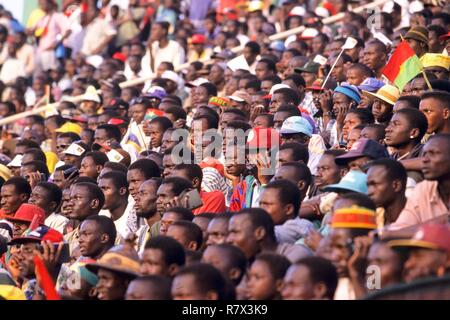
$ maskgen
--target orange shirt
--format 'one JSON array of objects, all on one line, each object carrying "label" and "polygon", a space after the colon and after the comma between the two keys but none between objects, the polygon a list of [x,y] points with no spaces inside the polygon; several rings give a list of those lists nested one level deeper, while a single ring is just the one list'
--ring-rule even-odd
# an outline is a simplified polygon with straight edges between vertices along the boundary
[{"label": "orange shirt", "polygon": [[200,207],[194,210],[193,209],[193,214],[196,215],[207,212],[210,213],[220,213],[225,211],[226,209],[225,201],[225,197],[223,193],[220,191],[215,191],[207,192],[201,191],[200,194],[203,204],[204,205]]}]

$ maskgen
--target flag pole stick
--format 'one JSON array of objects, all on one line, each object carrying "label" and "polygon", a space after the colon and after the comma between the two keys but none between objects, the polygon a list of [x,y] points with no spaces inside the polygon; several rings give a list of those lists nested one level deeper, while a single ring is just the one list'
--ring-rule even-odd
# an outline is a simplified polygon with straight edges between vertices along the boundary
[{"label": "flag pole stick", "polygon": [[430,91],[433,91],[433,89],[426,74],[425,70],[422,69],[422,73],[424,77],[426,83]]},{"label": "flag pole stick", "polygon": [[321,87],[322,90],[325,86],[330,76],[332,71],[340,58],[343,53],[345,49],[342,49],[337,57],[334,62],[323,83]]}]

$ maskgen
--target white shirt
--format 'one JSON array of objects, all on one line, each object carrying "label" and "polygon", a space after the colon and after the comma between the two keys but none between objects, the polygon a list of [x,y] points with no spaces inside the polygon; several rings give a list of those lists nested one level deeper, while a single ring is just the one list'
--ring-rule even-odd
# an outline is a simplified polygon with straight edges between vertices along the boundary
[{"label": "white shirt", "polygon": [[62,215],[55,213],[51,213],[45,220],[45,225],[54,229],[63,234],[66,226],[69,221],[70,220]]},{"label": "white shirt", "polygon": [[[134,203],[128,202],[128,204],[124,212],[120,218],[116,220],[114,220],[115,228],[116,226],[117,235],[124,239],[128,236],[129,233],[133,233],[137,231],[132,229],[134,228],[129,222],[130,216],[132,213],[132,211]],[[106,217],[112,218],[111,213],[110,211],[106,209],[102,209],[99,213],[99,215],[108,216]]]},{"label": "white shirt", "polygon": [[[164,48],[159,48],[159,41],[152,42],[152,49],[155,69],[163,62],[171,62],[176,69],[180,65],[185,62],[185,52],[182,46],[173,40],[169,40],[168,45]],[[151,69],[150,56],[149,48],[148,48],[145,55],[142,59],[142,70],[145,75],[152,75],[154,70]]]},{"label": "white shirt", "polygon": [[311,172],[311,174],[315,175],[317,166],[320,159],[326,149],[325,143],[323,139],[320,135],[316,134],[313,134],[308,144],[309,156],[308,166]]}]

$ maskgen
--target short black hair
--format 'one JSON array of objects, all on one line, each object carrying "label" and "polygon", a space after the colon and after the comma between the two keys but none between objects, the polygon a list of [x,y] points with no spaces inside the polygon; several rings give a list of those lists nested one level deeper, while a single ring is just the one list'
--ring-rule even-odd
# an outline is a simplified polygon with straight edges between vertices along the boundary
[{"label": "short black hair", "polygon": [[300,74],[294,73],[289,75],[283,80],[292,80],[295,84],[297,87],[302,86],[302,87],[306,87],[306,83],[304,79]]},{"label": "short black hair", "polygon": [[176,277],[187,275],[192,275],[194,279],[194,284],[199,291],[206,293],[212,291],[216,292],[219,300],[225,300],[227,293],[227,283],[224,277],[221,272],[211,265],[204,263],[192,263],[194,264],[185,267],[179,270]]},{"label": "short black hair", "polygon": [[48,195],[48,200],[51,202],[55,202],[57,207],[60,205],[62,198],[62,191],[56,184],[49,182],[40,182],[35,186],[37,187],[41,187],[45,189],[47,191]]},{"label": "short black hair", "polygon": [[90,197],[90,201],[95,199],[99,200],[99,206],[98,210],[100,210],[103,206],[105,202],[105,198],[102,190],[95,183],[87,182],[77,182],[73,185],[76,186],[83,187],[87,189],[88,189],[88,193]]},{"label": "short black hair", "polygon": [[265,58],[263,58],[259,60],[258,63],[264,63],[266,65],[267,69],[272,71],[276,74],[277,71],[275,62],[273,60]]},{"label": "short black hair", "polygon": [[192,188],[192,184],[190,181],[180,177],[167,177],[169,178],[165,178],[162,182],[162,184],[169,184],[172,186],[172,190],[175,196],[179,195],[185,190]]},{"label": "short black hair", "polygon": [[302,201],[302,197],[300,191],[297,186],[297,185],[290,181],[285,179],[281,179],[273,181],[266,185],[264,190],[271,189],[276,189],[278,192],[278,199],[282,205],[292,204],[294,208],[294,216],[297,216]]},{"label": "short black hair", "polygon": [[171,224],[171,227],[176,226],[182,228],[185,232],[185,234],[189,242],[194,241],[197,245],[197,249],[198,251],[201,247],[203,242],[203,232],[200,227],[196,224],[190,221],[189,221],[179,220],[181,221],[176,221]]},{"label": "short black hair", "polygon": [[292,150],[293,155],[294,157],[294,161],[303,161],[303,163],[307,164],[309,160],[309,152],[307,147],[299,143],[295,142],[289,142],[281,145],[279,149],[280,151],[283,150],[288,150],[288,149]]},{"label": "short black hair", "polygon": [[366,78],[373,77],[375,76],[373,71],[366,65],[361,63],[353,63],[349,68],[348,70],[353,69],[357,70],[363,74]]},{"label": "short black hair", "polygon": [[112,171],[116,171],[121,172],[125,174],[127,174],[128,168],[124,165],[123,164],[109,161],[104,164],[104,168],[108,168],[112,170]]},{"label": "short black hair", "polygon": [[280,88],[273,93],[276,94],[280,94],[282,95],[284,99],[286,104],[291,104],[295,106],[298,106],[300,102],[300,98],[298,94],[294,89],[288,88]]},{"label": "short black hair", "polygon": [[[296,105],[288,104],[283,104],[281,105],[280,105],[276,112],[276,113],[280,112],[284,112],[289,113],[289,117],[294,116],[302,116],[301,112]],[[278,91],[279,90],[275,91],[278,92]]]},{"label": "short black hair", "polygon": [[271,240],[276,241],[275,233],[274,228],[274,223],[270,215],[264,209],[260,208],[245,208],[232,216],[247,215],[254,229],[255,228],[262,227],[266,232],[267,235]]},{"label": "short black hair", "polygon": [[[247,258],[242,250],[235,246],[230,244],[225,243],[223,244],[217,244],[207,246],[209,247],[215,247],[219,249],[223,255],[223,258],[231,268],[236,268],[240,270],[241,274],[239,278],[235,279],[234,283],[239,284],[245,274],[247,267]],[[230,216],[226,216],[227,220]],[[215,219],[220,217],[216,217]]]},{"label": "short black hair", "polygon": [[89,157],[91,157],[96,165],[104,166],[106,162],[110,161],[109,160],[108,157],[105,153],[98,151],[91,151],[85,154],[84,158]]},{"label": "short black hair", "polygon": [[131,164],[128,168],[128,171],[133,170],[137,170],[141,171],[144,175],[146,179],[148,179],[161,176],[160,170],[158,166],[153,160],[147,159],[139,159]]},{"label": "short black hair", "polygon": [[355,109],[350,109],[347,114],[352,113],[356,115],[363,125],[370,124],[375,122],[374,116],[373,116],[372,112],[367,109],[359,108]]},{"label": "short black hair", "polygon": [[259,91],[261,88],[261,81],[258,79],[251,79],[253,80],[248,81],[245,87],[246,90],[251,89],[255,89],[253,90]]},{"label": "short black hair", "polygon": [[295,161],[293,162],[288,162],[281,164],[281,167],[291,167],[295,169],[296,171],[296,175],[295,179],[299,181],[302,180],[307,184],[307,186],[311,185],[312,181],[312,175],[310,170],[307,164]]},{"label": "short black hair", "polygon": [[45,163],[47,161],[45,153],[39,148],[28,148],[30,149],[26,149],[26,152],[25,150],[24,155],[26,154],[30,154],[33,156],[33,160],[37,160],[41,161]]},{"label": "short black hair", "polygon": [[272,276],[276,280],[283,279],[285,275],[286,271],[287,271],[291,264],[289,260],[284,256],[276,253],[270,252],[265,252],[260,254],[255,257],[255,261],[261,261],[265,263],[268,267]]},{"label": "short black hair", "polygon": [[35,160],[25,163],[21,165],[23,166],[21,167],[29,167],[31,168],[33,172],[39,172],[46,175],[48,180],[49,172],[48,168],[46,164],[46,163],[41,161]]},{"label": "short black hair", "polygon": [[114,246],[115,240],[116,242],[117,233],[116,228],[114,222],[111,218],[101,215],[91,215],[86,218],[83,222],[88,221],[88,220],[96,222],[99,227],[102,234],[107,234],[109,237],[108,244],[110,247]]},{"label": "short black hair", "polygon": [[[236,129],[240,129],[244,131],[245,133],[248,129],[249,130],[252,128],[250,124],[248,124],[248,122],[240,120],[232,120],[227,123],[226,128]],[[261,114],[257,115],[260,116]]]},{"label": "short black hair", "polygon": [[157,124],[162,130],[162,132],[164,132],[168,129],[172,127],[173,124],[172,123],[167,117],[159,116],[161,117],[156,117],[152,119],[149,123],[152,124]]},{"label": "short black hair", "polygon": [[246,116],[244,112],[239,109],[230,107],[228,107],[223,110],[222,114],[227,113],[232,113],[239,116],[244,120],[246,119]]},{"label": "short black hair", "polygon": [[282,80],[279,76],[275,75],[269,75],[262,79],[262,81],[269,81],[273,83],[274,84],[279,84],[283,81]]},{"label": "short black hair", "polygon": [[32,140],[26,139],[22,139],[17,142],[16,147],[20,147],[21,146],[27,147],[27,149],[34,148],[35,148],[39,149],[40,147],[38,143]]},{"label": "short black hair", "polygon": [[427,91],[421,95],[421,100],[433,98],[439,101],[443,108],[450,108],[450,93],[446,91],[438,90],[435,90],[431,91]]},{"label": "short black hair", "polygon": [[386,170],[388,179],[392,181],[397,180],[401,181],[402,184],[404,189],[406,188],[407,178],[407,172],[404,166],[398,161],[392,159],[388,159],[387,158],[383,159],[373,160],[366,165],[365,170],[367,167],[367,170],[372,167],[377,166],[382,166]]},{"label": "short black hair", "polygon": [[165,21],[159,21],[155,22],[155,23],[161,26],[161,28],[165,30],[167,34],[169,32],[170,24],[169,22]]},{"label": "short black hair", "polygon": [[257,42],[253,41],[250,41],[245,44],[245,47],[248,47],[251,51],[252,53],[256,55],[260,54],[261,50],[260,46]]},{"label": "short black hair", "polygon": [[107,172],[101,176],[101,179],[110,179],[117,190],[118,189],[125,187],[123,188],[128,188],[128,183],[126,174],[122,172],[118,171],[109,171],[111,172]]},{"label": "short black hair", "polygon": [[164,111],[168,114],[172,114],[175,120],[175,121],[181,119],[186,119],[187,115],[186,111],[181,107],[177,106],[170,106]]},{"label": "short black hair", "polygon": [[173,170],[183,170],[187,175],[191,181],[196,178],[198,178],[201,182],[203,178],[203,174],[202,169],[198,164],[186,164],[182,163],[176,165]]},{"label": "short black hair", "polygon": [[207,91],[208,96],[217,96],[217,87],[213,84],[209,82],[205,82],[207,83],[200,84],[199,87],[204,87]]},{"label": "short black hair", "polygon": [[338,281],[338,274],[335,266],[328,260],[324,258],[316,256],[302,258],[294,264],[304,266],[308,269],[309,273],[309,277],[313,284],[324,283],[326,287],[326,297],[331,300],[333,299],[337,287]]},{"label": "short black hair", "polygon": [[96,130],[105,130],[107,138],[108,139],[114,139],[118,142],[122,141],[121,140],[121,133],[119,127],[115,125],[109,124],[102,124],[97,127]]},{"label": "short black hair", "polygon": [[419,109],[420,101],[420,97],[408,95],[409,96],[401,96],[397,101],[397,102],[402,101],[404,101],[408,103],[409,107],[416,109]]},{"label": "short black hair", "polygon": [[174,239],[167,236],[160,235],[155,237],[150,238],[145,244],[145,249],[155,249],[160,250],[163,254],[165,263],[169,266],[170,265],[175,264],[182,267],[185,263],[185,253],[184,249],[180,243]]},{"label": "short black hair", "polygon": [[[214,116],[210,114],[204,114],[200,115],[194,116],[193,121],[204,119],[206,120],[208,127],[208,129],[217,129],[219,124],[219,118]],[[213,110],[212,109],[208,107],[204,107],[207,108],[211,110]]]},{"label": "short black hair", "polygon": [[28,196],[30,195],[32,190],[27,180],[21,177],[12,177],[4,182],[3,186],[10,185],[14,185],[15,189],[15,192],[20,195],[21,194],[25,194]]},{"label": "short black hair", "polygon": [[376,133],[378,139],[376,140],[380,140],[384,139],[385,135],[385,132],[386,126],[382,124],[378,124],[372,123],[373,124],[368,124],[364,125],[364,129],[368,128],[372,128],[375,129]]},{"label": "short black hair", "polygon": [[409,108],[405,108],[400,110],[399,110],[395,113],[398,115],[402,115],[406,117],[408,119],[409,125],[411,129],[416,128],[420,129],[419,130],[419,135],[414,139],[420,143],[420,142],[426,133],[428,128],[428,124],[427,120],[425,116],[422,112],[417,109]]},{"label": "short black hair", "polygon": [[172,212],[174,213],[178,216],[179,220],[188,221],[192,221],[194,217],[194,216],[191,210],[188,209],[183,207],[172,207],[167,209],[166,209],[164,213],[168,212]]}]

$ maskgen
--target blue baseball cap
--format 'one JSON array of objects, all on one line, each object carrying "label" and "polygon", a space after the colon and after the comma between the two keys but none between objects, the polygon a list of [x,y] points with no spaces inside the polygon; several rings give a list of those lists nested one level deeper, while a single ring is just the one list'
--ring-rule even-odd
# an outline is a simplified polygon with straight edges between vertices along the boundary
[{"label": "blue baseball cap", "polygon": [[155,86],[156,87],[152,87],[146,92],[145,97],[150,98],[156,98],[160,100],[161,100],[167,96],[167,94],[165,90],[161,87]]},{"label": "blue baseball cap", "polygon": [[353,85],[347,84],[342,84],[342,85],[335,88],[334,93],[338,92],[343,94],[345,95],[359,104],[361,100],[361,97],[357,87]]},{"label": "blue baseball cap", "polygon": [[339,183],[326,186],[323,190],[327,192],[343,192],[347,191],[356,192],[360,193],[367,194],[368,190],[367,185],[367,175],[360,171],[355,170],[351,170],[341,179]]},{"label": "blue baseball cap", "polygon": [[311,137],[313,133],[313,128],[309,122],[304,118],[300,116],[291,116],[284,121],[280,130],[280,134],[292,134],[301,133]]},{"label": "blue baseball cap", "polygon": [[272,50],[278,51],[282,52],[285,51],[285,47],[284,42],[280,41],[275,41],[271,43],[269,47]]},{"label": "blue baseball cap", "polygon": [[382,81],[375,78],[366,78],[357,88],[362,91],[376,92],[377,91],[386,84]]}]

